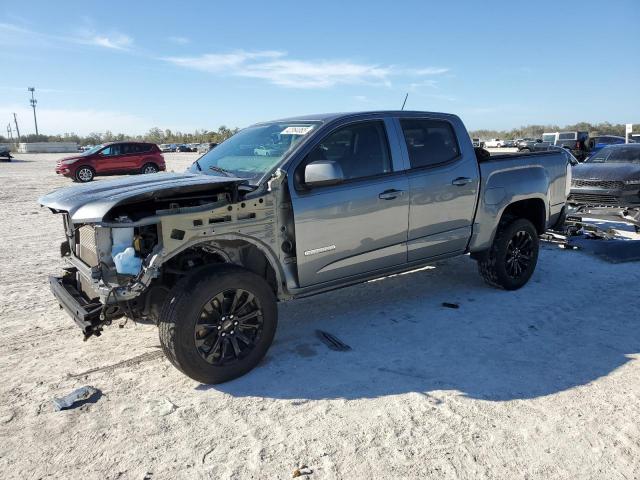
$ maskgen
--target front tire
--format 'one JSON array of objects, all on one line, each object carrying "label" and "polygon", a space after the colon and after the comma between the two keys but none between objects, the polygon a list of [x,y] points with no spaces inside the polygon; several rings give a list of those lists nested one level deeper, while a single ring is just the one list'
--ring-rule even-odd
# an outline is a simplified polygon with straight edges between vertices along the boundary
[{"label": "front tire", "polygon": [[253,369],[265,355],[272,342],[277,326],[277,307],[275,295],[265,280],[253,273],[233,265],[220,265],[199,270],[177,283],[168,296],[160,314],[159,335],[164,353],[174,366],[191,378],[205,384],[218,384],[238,378]]},{"label": "front tire", "polygon": [[75,180],[82,183],[86,183],[92,181],[95,176],[95,171],[91,167],[85,166],[81,166],[76,170],[75,175]]},{"label": "front tire", "polygon": [[527,219],[519,219],[507,218],[500,221],[491,249],[478,259],[479,272],[486,282],[494,286],[508,290],[516,290],[525,285],[531,277],[536,267],[539,250],[539,239],[535,226]]}]

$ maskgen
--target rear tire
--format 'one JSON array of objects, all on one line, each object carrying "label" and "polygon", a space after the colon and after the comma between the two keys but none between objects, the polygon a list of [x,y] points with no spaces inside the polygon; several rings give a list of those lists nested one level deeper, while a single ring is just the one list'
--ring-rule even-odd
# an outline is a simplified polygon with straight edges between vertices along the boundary
[{"label": "rear tire", "polygon": [[509,290],[516,290],[525,285],[531,277],[536,267],[539,250],[539,243],[538,234],[533,224],[527,219],[507,217],[500,222],[491,249],[478,259],[479,272],[486,282],[493,286]]},{"label": "rear tire", "polygon": [[265,355],[273,340],[277,325],[277,307],[275,295],[265,280],[257,275],[234,265],[218,265],[198,270],[176,284],[168,296],[160,313],[159,336],[164,353],[174,366],[191,378],[205,384],[216,384],[232,380],[243,375],[253,369]]},{"label": "rear tire", "polygon": [[143,166],[141,170],[141,174],[150,174],[157,173],[159,169],[158,168],[155,164],[151,163],[148,163]]},{"label": "rear tire", "polygon": [[85,166],[81,166],[76,170],[75,175],[75,180],[82,183],[86,183],[92,181],[95,177],[95,171],[91,167]]}]

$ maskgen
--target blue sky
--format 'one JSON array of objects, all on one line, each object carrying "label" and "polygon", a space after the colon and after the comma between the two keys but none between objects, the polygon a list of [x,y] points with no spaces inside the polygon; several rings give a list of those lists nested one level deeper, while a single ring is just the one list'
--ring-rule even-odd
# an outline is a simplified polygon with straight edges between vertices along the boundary
[{"label": "blue sky", "polygon": [[160,2],[130,1],[4,2],[0,9],[0,133],[4,132],[11,112],[17,112],[23,134],[34,131],[26,87],[35,86],[37,91],[40,133],[105,131],[142,133],[154,126],[187,132],[197,128],[242,127],[257,121],[308,113],[399,108],[406,92],[410,92],[406,109],[452,112],[461,116],[469,128],[509,128],[532,123],[570,123],[578,121],[640,122],[640,10],[636,0],[600,1],[411,1],[381,2],[353,0],[310,2],[280,0],[276,2]]}]

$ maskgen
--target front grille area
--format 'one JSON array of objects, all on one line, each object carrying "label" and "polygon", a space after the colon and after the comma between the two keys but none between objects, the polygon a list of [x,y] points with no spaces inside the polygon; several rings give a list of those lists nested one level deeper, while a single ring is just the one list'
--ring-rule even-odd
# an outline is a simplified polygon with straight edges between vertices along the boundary
[{"label": "front grille area", "polygon": [[623,189],[625,186],[624,182],[620,181],[592,180],[574,179],[573,178],[572,185],[574,187],[593,188],[597,188],[613,190],[618,189]]},{"label": "front grille area", "polygon": [[620,203],[617,197],[610,195],[597,194],[581,193],[570,193],[568,201],[593,206],[597,206],[601,205],[608,206],[616,206]]},{"label": "front grille area", "polygon": [[76,236],[76,255],[84,262],[90,266],[94,266],[98,265],[98,258],[96,240],[96,233],[94,227],[89,225],[85,225],[77,229]]}]

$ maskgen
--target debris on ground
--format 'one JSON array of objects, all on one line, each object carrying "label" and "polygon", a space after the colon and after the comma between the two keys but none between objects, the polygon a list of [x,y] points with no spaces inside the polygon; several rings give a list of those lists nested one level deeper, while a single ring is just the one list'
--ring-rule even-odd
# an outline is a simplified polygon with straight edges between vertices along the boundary
[{"label": "debris on ground", "polygon": [[101,391],[91,386],[84,386],[63,397],[53,399],[55,410],[58,411],[78,407],[92,400],[97,400],[101,395]]},{"label": "debris on ground", "polygon": [[296,478],[302,476],[311,475],[314,471],[305,465],[302,465],[294,470],[292,476],[292,478]]},{"label": "debris on ground", "polygon": [[0,424],[6,424],[10,422],[14,419],[14,413],[10,411],[0,417]]},{"label": "debris on ground", "polygon": [[165,416],[169,415],[175,411],[179,407],[165,397],[165,398],[156,401],[152,403],[151,409],[156,415],[161,416]]},{"label": "debris on ground", "polygon": [[337,351],[347,351],[352,350],[350,346],[344,343],[339,339],[333,335],[327,332],[320,330],[316,330],[316,334],[320,340],[332,350]]},{"label": "debris on ground", "polygon": [[443,302],[442,305],[444,307],[449,308],[456,309],[460,308],[460,305],[456,303]]}]

